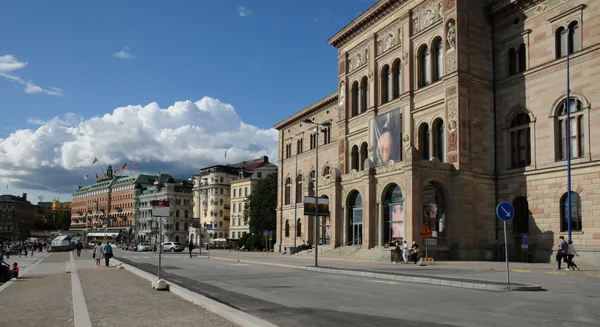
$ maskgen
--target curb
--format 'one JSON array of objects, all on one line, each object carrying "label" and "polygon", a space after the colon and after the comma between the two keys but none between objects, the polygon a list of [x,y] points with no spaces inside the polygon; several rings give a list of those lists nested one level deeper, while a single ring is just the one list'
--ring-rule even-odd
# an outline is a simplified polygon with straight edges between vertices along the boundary
[{"label": "curb", "polygon": [[542,287],[538,285],[505,284],[489,283],[485,281],[477,282],[473,281],[465,282],[457,279],[445,278],[438,278],[431,276],[418,277],[405,275],[394,275],[382,273],[368,272],[348,270],[312,267],[302,267],[304,270],[326,273],[368,277],[382,279],[408,282],[433,285],[445,286],[469,289],[480,290],[495,291],[499,292],[506,291],[543,291]]},{"label": "curb", "polygon": [[[226,319],[231,322],[241,327],[280,327],[272,323],[223,304],[208,298],[200,294],[191,291],[183,287],[179,286],[167,281],[168,283],[168,289],[171,293],[180,297]],[[110,259],[117,265],[121,265],[127,270],[138,276],[147,280],[153,283],[158,277],[154,275],[114,258]]]},{"label": "curb", "polygon": [[[28,271],[37,266],[40,262],[51,254],[50,252],[46,252],[46,254],[42,257],[33,262],[33,263],[25,268],[24,268],[22,272],[20,272],[19,277],[22,277],[27,275]],[[14,282],[14,279],[11,279],[0,286],[0,293]]]}]

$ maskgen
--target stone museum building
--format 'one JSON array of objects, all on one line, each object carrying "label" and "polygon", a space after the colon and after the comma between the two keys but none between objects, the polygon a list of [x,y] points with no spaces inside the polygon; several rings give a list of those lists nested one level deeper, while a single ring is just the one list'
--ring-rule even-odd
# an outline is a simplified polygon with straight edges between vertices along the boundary
[{"label": "stone museum building", "polygon": [[[426,223],[434,236],[426,242],[435,259],[494,260],[504,257],[503,223],[495,215],[496,204],[505,201],[515,206],[515,217],[508,224],[508,258],[518,261],[548,262],[554,257],[558,236],[567,236],[567,143],[571,147],[572,180],[571,187],[572,239],[583,264],[600,264],[600,127],[600,82],[600,0],[489,0],[380,0],[328,40],[337,50],[338,82],[336,91],[279,123],[278,202],[278,251],[307,241],[314,242],[315,218],[303,216],[302,198],[315,195],[318,177],[318,195],[330,199],[330,215],[318,222],[324,252],[341,247],[338,254],[375,255],[392,239],[416,241],[424,248],[420,232]],[[528,238],[527,250],[522,249],[523,235]],[[567,80],[571,83],[567,102]],[[570,114],[570,129],[565,125]]]}]

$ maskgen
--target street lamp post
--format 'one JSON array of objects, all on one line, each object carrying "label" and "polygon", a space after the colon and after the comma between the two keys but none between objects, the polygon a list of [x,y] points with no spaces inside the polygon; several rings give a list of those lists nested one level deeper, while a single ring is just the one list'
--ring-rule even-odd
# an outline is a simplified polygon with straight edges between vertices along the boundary
[{"label": "street lamp post", "polygon": [[319,146],[318,137],[320,130],[320,128],[330,126],[331,124],[330,122],[326,122],[319,124],[315,123],[311,120],[307,118],[302,122],[316,126],[315,139],[315,176],[315,203],[316,207],[315,218],[314,234],[315,258],[315,267],[319,266],[318,265],[318,249],[319,229],[320,225],[319,206],[318,179],[319,173],[318,156],[318,152]]}]

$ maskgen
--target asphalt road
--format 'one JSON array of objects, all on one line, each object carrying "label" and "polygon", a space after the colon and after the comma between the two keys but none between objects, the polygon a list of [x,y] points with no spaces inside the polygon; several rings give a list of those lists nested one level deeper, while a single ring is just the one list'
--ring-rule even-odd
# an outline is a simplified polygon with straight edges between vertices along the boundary
[{"label": "asphalt road", "polygon": [[[543,285],[548,291],[541,292],[507,292],[499,293],[429,285],[407,283],[361,277],[327,274],[296,269],[202,258],[191,258],[185,253],[163,254],[163,278],[194,291],[283,327],[331,326],[475,326],[528,326],[532,325],[591,326],[600,321],[600,312],[597,308],[600,301],[600,279],[582,276],[529,274],[522,278],[539,282],[541,278],[551,285]],[[128,252],[116,250],[116,258],[156,275],[157,269],[157,254]],[[219,254],[211,251],[211,257]]]}]

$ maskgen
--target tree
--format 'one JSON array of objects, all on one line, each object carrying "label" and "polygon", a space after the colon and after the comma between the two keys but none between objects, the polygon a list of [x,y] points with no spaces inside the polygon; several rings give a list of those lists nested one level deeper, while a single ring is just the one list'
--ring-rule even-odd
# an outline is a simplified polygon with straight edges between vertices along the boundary
[{"label": "tree", "polygon": [[[245,202],[244,219],[245,223],[249,223],[251,232],[261,235],[263,230],[267,230],[272,231],[276,230],[276,217],[277,195],[277,174],[273,173],[262,179],[257,183],[252,192]],[[272,243],[276,243],[274,239]]]},{"label": "tree", "polygon": [[71,222],[71,216],[70,212],[61,211],[57,211],[55,212],[54,213],[55,221],[55,225],[56,229],[65,230],[69,230]]},{"label": "tree", "polygon": [[34,225],[34,230],[39,231],[45,230],[46,224],[43,219],[38,219],[40,218],[36,219],[35,218]]}]

